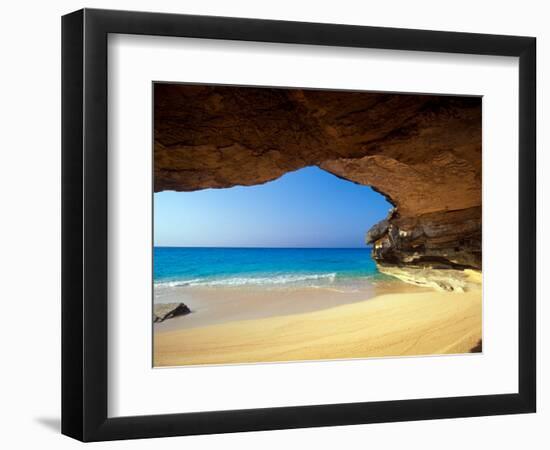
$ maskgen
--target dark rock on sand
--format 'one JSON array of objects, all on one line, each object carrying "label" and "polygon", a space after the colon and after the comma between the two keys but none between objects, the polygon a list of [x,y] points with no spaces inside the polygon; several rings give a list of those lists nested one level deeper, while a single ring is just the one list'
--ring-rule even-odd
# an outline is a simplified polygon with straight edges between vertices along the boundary
[{"label": "dark rock on sand", "polygon": [[183,303],[168,303],[166,304],[158,304],[154,305],[153,320],[154,323],[159,323],[165,320],[173,318],[179,316],[186,315],[192,313],[188,306]]}]

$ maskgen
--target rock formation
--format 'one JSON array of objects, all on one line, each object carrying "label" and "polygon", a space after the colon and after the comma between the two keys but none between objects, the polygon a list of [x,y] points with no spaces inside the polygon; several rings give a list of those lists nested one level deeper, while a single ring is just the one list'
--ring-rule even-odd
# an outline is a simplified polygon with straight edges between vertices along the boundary
[{"label": "rock formation", "polygon": [[153,323],[159,323],[171,318],[183,315],[191,314],[191,310],[183,303],[162,303],[160,304],[155,304],[153,314]]},{"label": "rock formation", "polygon": [[[155,84],[154,131],[154,189],[182,191],[260,184],[276,179],[287,172],[314,165],[344,179],[371,187],[386,197],[395,206],[386,220],[372,228],[367,234],[367,243],[373,244],[373,255],[382,271],[398,268],[410,271],[430,269],[458,271],[481,268],[481,98],[466,97],[294,89],[258,88],[169,84]],[[440,286],[450,290],[454,286],[444,284]]]}]

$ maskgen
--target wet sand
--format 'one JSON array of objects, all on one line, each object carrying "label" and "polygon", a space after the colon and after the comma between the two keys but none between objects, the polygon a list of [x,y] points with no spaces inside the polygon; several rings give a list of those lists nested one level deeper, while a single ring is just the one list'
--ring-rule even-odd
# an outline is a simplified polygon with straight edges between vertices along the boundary
[{"label": "wet sand", "polygon": [[171,319],[155,325],[155,332],[201,327],[222,323],[311,312],[363,301],[383,294],[398,293],[431,292],[431,289],[414,286],[397,281],[358,282],[352,285],[346,283],[320,287],[280,287],[276,288],[246,287],[177,287],[155,290],[155,303],[185,303],[191,310],[192,314]]}]

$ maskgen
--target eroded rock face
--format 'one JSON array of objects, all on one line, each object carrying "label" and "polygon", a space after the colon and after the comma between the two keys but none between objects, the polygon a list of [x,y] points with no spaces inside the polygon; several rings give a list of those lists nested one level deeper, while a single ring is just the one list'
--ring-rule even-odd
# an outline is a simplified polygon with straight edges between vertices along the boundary
[{"label": "eroded rock face", "polygon": [[373,227],[367,234],[366,242],[373,245],[373,255],[376,260],[395,265],[404,264],[419,267],[432,267],[440,269],[463,269],[468,268],[481,269],[481,207],[475,207],[454,211],[441,211],[414,216],[400,217],[399,212],[394,210],[390,218]]},{"label": "eroded rock face", "polygon": [[182,191],[260,184],[276,179],[287,172],[314,165],[347,180],[369,186],[381,193],[395,206],[385,222],[369,232],[366,241],[373,244],[373,257],[383,266],[432,267],[460,269],[481,267],[481,98],[360,92],[155,84],[154,191],[171,190]]}]

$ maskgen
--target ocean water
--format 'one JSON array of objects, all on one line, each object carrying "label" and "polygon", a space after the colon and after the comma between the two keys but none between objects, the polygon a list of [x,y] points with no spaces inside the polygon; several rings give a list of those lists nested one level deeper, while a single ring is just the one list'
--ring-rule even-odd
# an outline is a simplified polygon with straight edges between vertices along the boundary
[{"label": "ocean water", "polygon": [[219,287],[258,286],[274,288],[279,287],[320,287],[336,285],[348,285],[359,282],[383,280],[388,278],[378,272],[369,248],[336,249],[330,248],[202,248],[177,247],[154,247],[154,279],[155,287],[199,286]]}]

